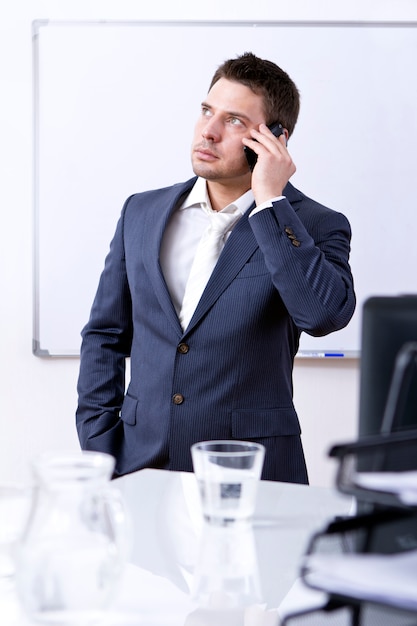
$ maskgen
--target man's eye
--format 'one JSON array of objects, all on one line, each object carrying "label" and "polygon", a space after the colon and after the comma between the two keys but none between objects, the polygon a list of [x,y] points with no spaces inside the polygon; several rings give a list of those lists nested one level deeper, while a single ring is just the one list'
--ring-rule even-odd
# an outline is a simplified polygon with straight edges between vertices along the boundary
[{"label": "man's eye", "polygon": [[233,117],[233,118],[230,119],[230,123],[237,126],[242,125],[242,121],[238,118]]},{"label": "man's eye", "polygon": [[203,107],[202,110],[202,115],[203,117],[207,117],[211,115],[211,113],[210,109],[209,109],[205,107]]}]

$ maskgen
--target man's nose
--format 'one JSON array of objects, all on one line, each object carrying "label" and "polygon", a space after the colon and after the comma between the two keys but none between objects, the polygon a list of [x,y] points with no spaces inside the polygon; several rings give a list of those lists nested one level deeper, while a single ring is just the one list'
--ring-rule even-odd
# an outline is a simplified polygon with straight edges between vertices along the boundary
[{"label": "man's nose", "polygon": [[204,139],[212,141],[219,141],[220,135],[221,137],[220,126],[219,121],[214,118],[210,118],[212,119],[207,120],[202,130],[202,135]]}]

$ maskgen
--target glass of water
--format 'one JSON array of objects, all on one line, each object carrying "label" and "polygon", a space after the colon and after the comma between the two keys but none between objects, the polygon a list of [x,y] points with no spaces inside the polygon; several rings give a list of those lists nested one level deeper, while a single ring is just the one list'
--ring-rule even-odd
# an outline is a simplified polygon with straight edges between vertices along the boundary
[{"label": "glass of water", "polygon": [[225,526],[243,521],[247,522],[252,519],[255,508],[257,488],[261,475],[265,453],[265,447],[258,443],[232,440],[207,441],[194,444],[191,449],[194,472],[199,486],[203,515],[207,522]]}]

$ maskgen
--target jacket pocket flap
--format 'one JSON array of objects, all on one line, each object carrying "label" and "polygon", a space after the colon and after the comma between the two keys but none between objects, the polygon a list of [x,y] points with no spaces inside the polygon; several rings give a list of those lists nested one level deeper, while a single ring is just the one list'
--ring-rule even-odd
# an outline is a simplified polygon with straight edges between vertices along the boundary
[{"label": "jacket pocket flap", "polygon": [[295,410],[292,406],[285,408],[261,409],[260,410],[252,409],[237,410],[232,412],[232,437],[247,439],[254,438],[293,435],[299,435],[301,432],[299,421]]}]

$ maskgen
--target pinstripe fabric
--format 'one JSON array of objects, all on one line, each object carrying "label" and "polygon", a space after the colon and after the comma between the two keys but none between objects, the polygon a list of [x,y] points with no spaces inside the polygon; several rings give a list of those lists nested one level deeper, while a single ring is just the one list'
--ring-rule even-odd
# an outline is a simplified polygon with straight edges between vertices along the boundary
[{"label": "pinstripe fabric", "polygon": [[[184,333],[173,305],[158,262],[161,238],[171,213],[189,191],[193,183],[194,178],[186,183],[133,196],[126,201],[113,239],[88,322],[83,331],[78,392],[77,427],[82,448],[107,451],[116,457],[116,473],[121,475],[147,466],[192,471],[190,445],[196,441],[218,438],[247,439],[262,442],[267,448],[262,478],[305,483],[307,476],[300,438],[300,426],[292,398],[292,369],[301,331],[317,336],[342,328],[349,322],[355,307],[353,283],[349,265],[350,227],[345,217],[309,199],[289,184],[285,190],[286,198],[250,218],[245,214],[233,228],[188,326]],[[131,378],[125,394],[124,363],[125,355],[130,355]],[[302,419],[316,419],[307,413]]]}]

